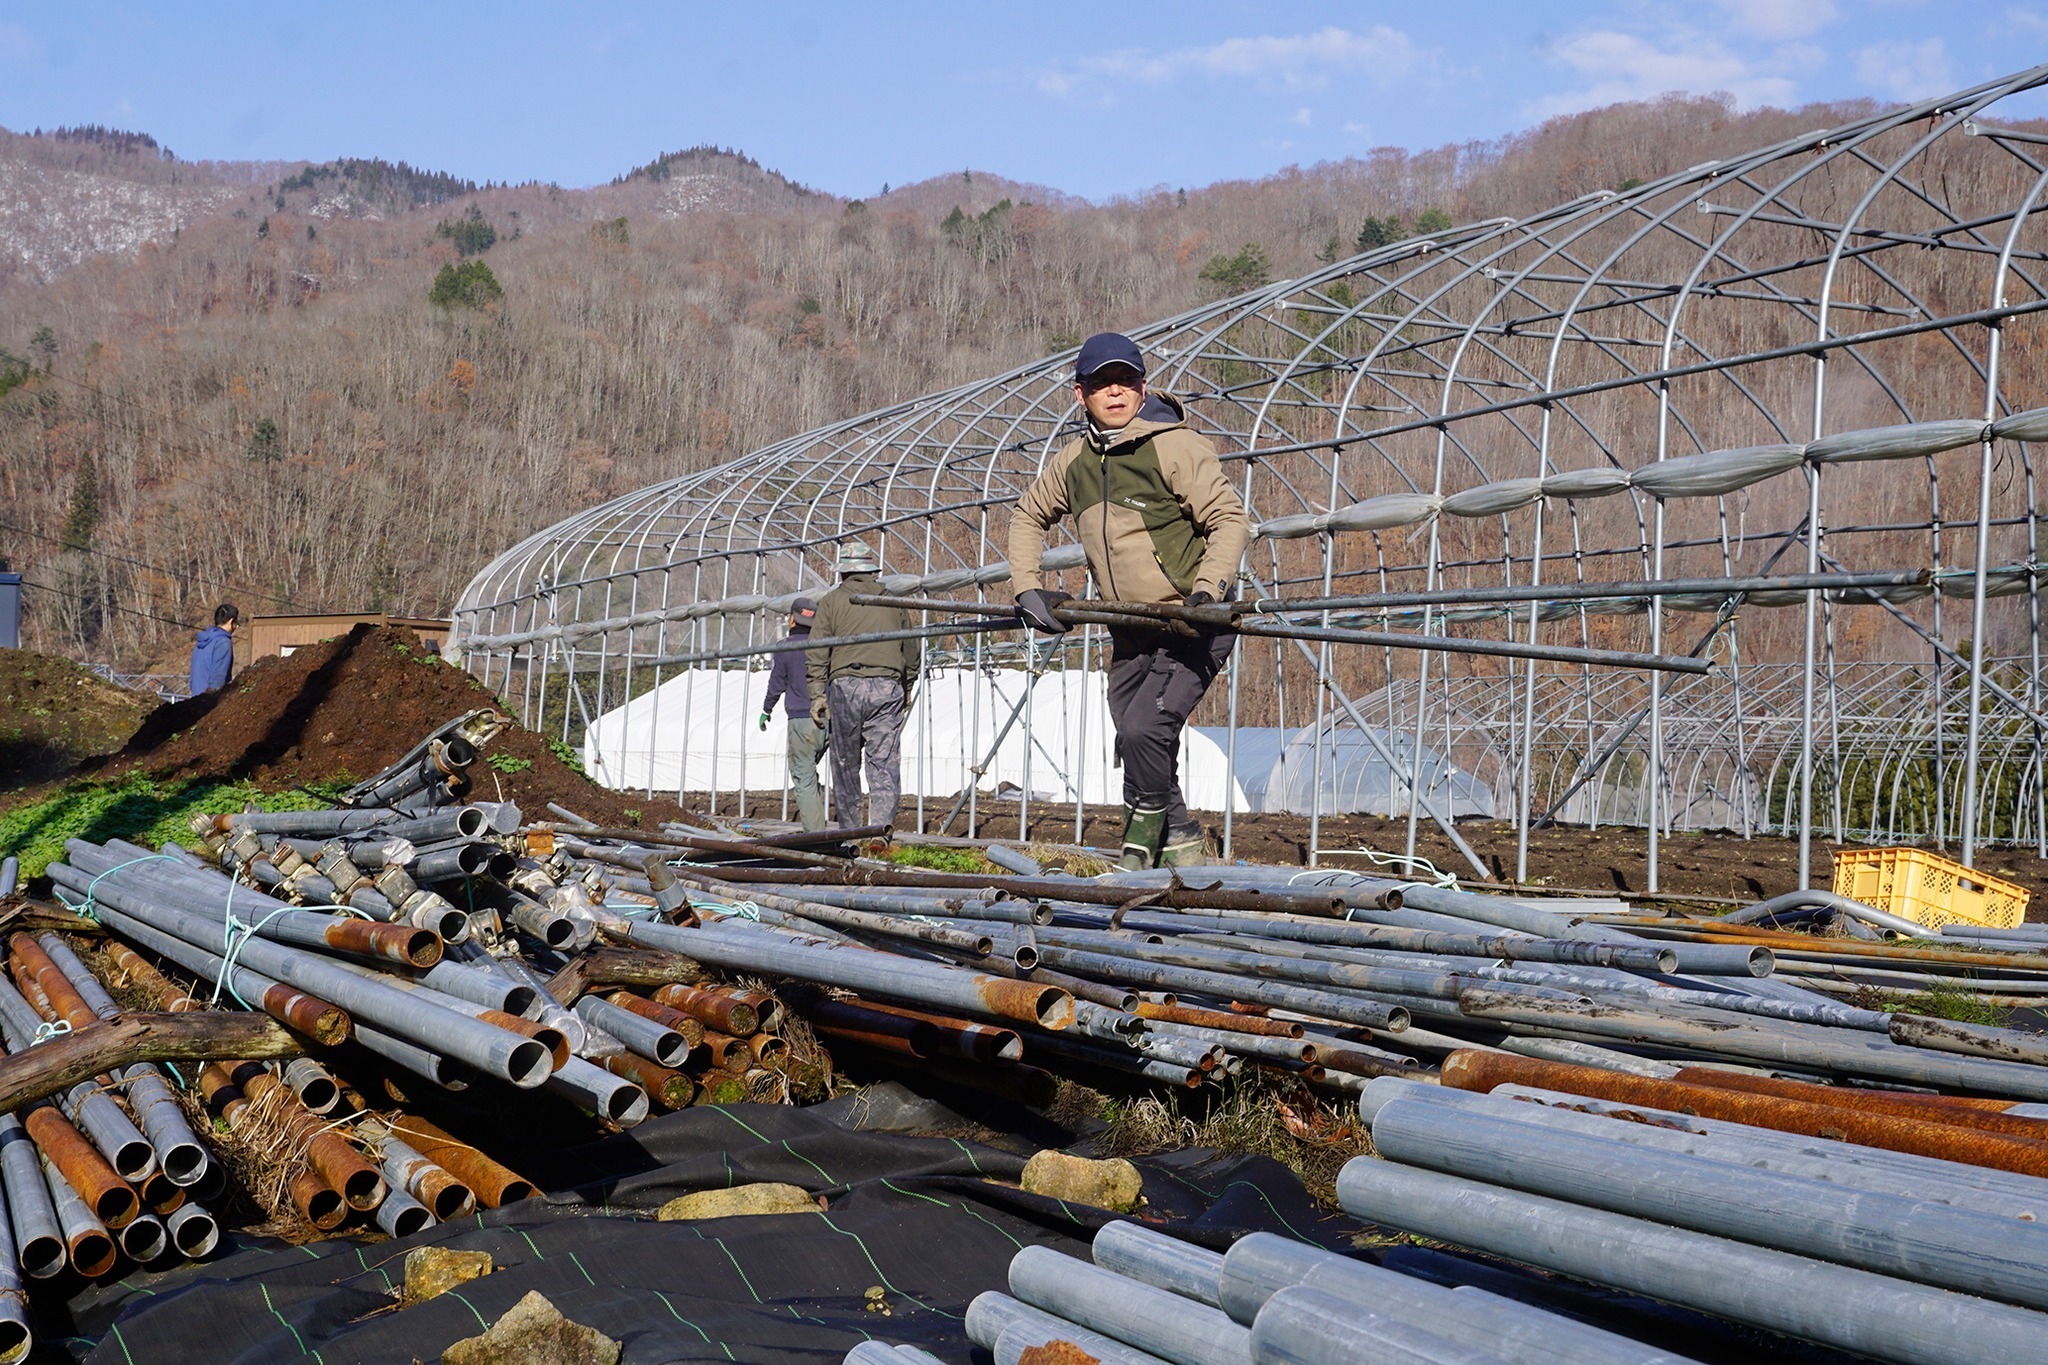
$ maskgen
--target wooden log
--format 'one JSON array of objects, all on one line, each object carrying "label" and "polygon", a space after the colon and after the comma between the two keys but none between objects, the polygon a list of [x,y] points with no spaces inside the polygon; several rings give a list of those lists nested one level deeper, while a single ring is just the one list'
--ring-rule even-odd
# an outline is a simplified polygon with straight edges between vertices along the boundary
[{"label": "wooden log", "polygon": [[680,954],[650,949],[599,946],[579,956],[548,981],[548,991],[563,1007],[571,1007],[585,993],[614,986],[655,987],[670,984],[696,985],[711,979],[710,974],[695,960]]},{"label": "wooden log", "polygon": [[250,1013],[219,1011],[194,1011],[176,1014],[136,1013],[63,1036],[0,1060],[0,1113],[7,1113],[95,1076],[136,1062],[249,1058],[279,1058],[299,1055],[303,1051],[297,1038],[269,1017]]}]

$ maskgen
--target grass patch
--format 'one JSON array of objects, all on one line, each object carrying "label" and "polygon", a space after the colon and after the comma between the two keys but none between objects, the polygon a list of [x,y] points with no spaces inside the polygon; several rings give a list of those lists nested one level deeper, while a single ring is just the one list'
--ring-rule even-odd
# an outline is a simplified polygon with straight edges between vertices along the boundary
[{"label": "grass patch", "polygon": [[888,852],[889,861],[897,865],[925,868],[944,872],[966,874],[993,874],[998,871],[983,855],[974,850],[948,848],[919,844],[897,844]]},{"label": "grass patch", "polygon": [[170,840],[192,842],[190,819],[194,814],[229,814],[252,806],[268,811],[319,809],[332,804],[331,793],[299,790],[268,794],[247,783],[203,781],[160,783],[143,776],[130,776],[117,782],[79,783],[37,802],[13,808],[0,817],[0,853],[19,857],[23,880],[41,876],[51,862],[62,861],[64,841],[75,837],[101,843],[119,837],[153,849]]},{"label": "grass patch", "polygon": [[2010,1011],[1987,1000],[1977,993],[1953,986],[1939,985],[1926,991],[1907,994],[1890,994],[1875,1007],[1886,1012],[1903,1013],[1957,1022],[2003,1028],[2008,1024]]},{"label": "grass patch", "polygon": [[1369,1133],[1352,1108],[1335,1096],[1325,1099],[1293,1081],[1254,1074],[1168,1100],[1154,1093],[1120,1100],[1076,1085],[1064,1085],[1051,1114],[1056,1122],[1090,1117],[1107,1125],[1098,1141],[1101,1155],[1130,1157],[1190,1147],[1209,1148],[1225,1153],[1261,1155],[1276,1160],[1297,1175],[1318,1205],[1336,1208],[1335,1177],[1347,1161],[1372,1152]]}]

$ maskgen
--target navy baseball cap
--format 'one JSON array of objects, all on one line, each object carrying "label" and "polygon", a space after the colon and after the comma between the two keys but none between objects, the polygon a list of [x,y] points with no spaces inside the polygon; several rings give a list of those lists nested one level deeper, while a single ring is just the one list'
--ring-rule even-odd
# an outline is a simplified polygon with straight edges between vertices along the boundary
[{"label": "navy baseball cap", "polygon": [[1132,368],[1142,377],[1146,371],[1144,356],[1137,343],[1125,335],[1116,333],[1100,333],[1090,337],[1081,345],[1076,362],[1076,379],[1085,379],[1106,366],[1118,364]]}]

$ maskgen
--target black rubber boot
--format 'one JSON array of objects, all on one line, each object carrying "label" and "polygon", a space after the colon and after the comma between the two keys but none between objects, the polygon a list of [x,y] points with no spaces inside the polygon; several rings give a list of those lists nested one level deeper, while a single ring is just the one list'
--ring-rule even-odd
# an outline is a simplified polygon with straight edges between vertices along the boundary
[{"label": "black rubber boot", "polygon": [[1165,832],[1159,863],[1162,867],[1185,867],[1205,865],[1210,861],[1204,831],[1198,823],[1191,823],[1171,828]]},{"label": "black rubber boot", "polygon": [[1125,824],[1118,870],[1136,871],[1151,869],[1157,861],[1165,831],[1167,809],[1164,797],[1140,797],[1135,804],[1125,804]]}]

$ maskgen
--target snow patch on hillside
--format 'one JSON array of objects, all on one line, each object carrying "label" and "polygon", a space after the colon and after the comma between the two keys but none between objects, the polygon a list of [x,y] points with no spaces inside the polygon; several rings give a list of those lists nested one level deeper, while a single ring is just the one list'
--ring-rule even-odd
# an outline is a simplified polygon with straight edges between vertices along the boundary
[{"label": "snow patch on hillside", "polygon": [[137,184],[85,173],[54,170],[18,160],[0,158],[0,263],[12,263],[33,279],[47,279],[90,257],[110,254],[133,255],[144,243],[166,239],[188,224],[240,198],[245,192],[226,187],[179,187]]}]

